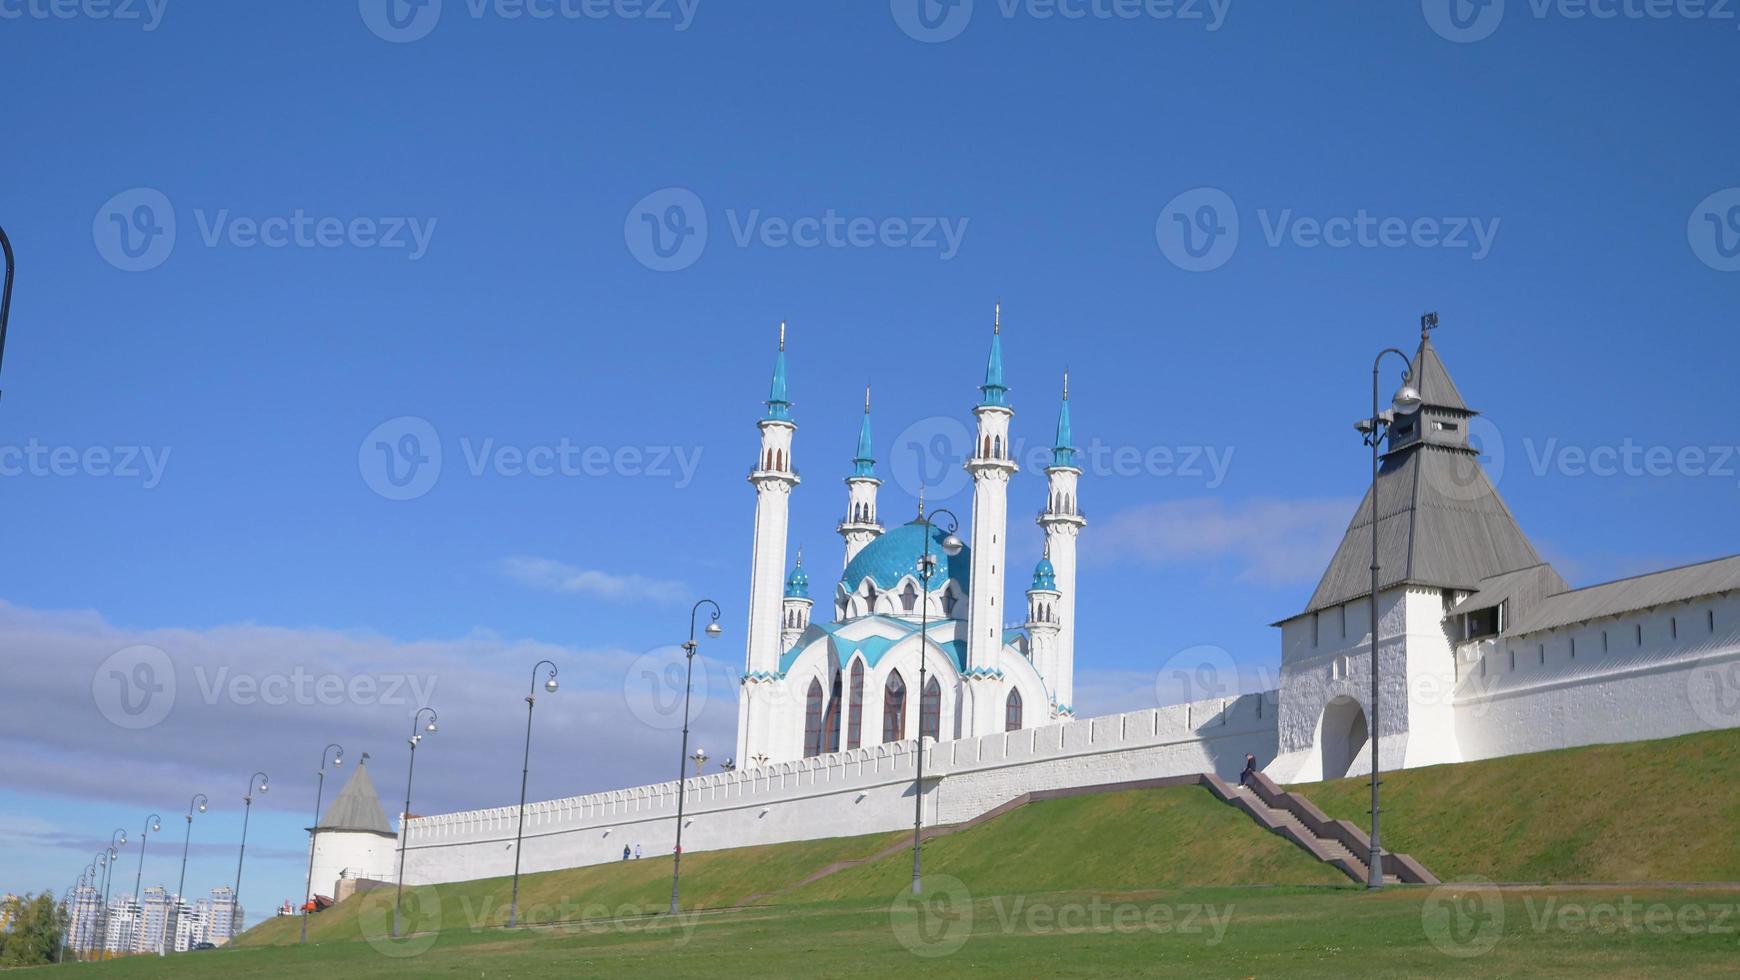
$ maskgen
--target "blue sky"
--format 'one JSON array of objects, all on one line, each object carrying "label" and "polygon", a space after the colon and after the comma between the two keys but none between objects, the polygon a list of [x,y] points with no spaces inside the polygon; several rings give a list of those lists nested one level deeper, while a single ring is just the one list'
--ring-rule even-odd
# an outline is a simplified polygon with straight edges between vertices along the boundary
[{"label": "blue sky", "polygon": [[[0,407],[5,728],[11,751],[0,780],[0,889],[64,888],[109,834],[159,811],[172,837],[193,791],[215,802],[196,825],[190,894],[233,879],[242,786],[257,767],[275,779],[254,813],[244,898],[254,915],[296,893],[318,749],[334,737],[370,762],[383,797],[400,798],[410,704],[377,692],[270,704],[225,686],[236,674],[430,681],[444,730],[420,750],[418,812],[513,802],[523,682],[542,655],[563,665],[564,692],[540,699],[532,793],[548,797],[668,778],[676,737],[650,698],[694,598],[715,596],[725,609],[698,731],[723,749],[734,725],[730,671],[741,665],[752,498],[745,482],[780,319],[787,320],[799,468],[791,541],[830,574],[864,385],[873,383],[885,518],[911,511],[918,450],[969,420],[998,296],[1017,439],[1048,444],[1067,365],[1077,441],[1102,453],[1084,479],[1077,710],[1085,715],[1154,703],[1156,674],[1179,650],[1214,644],[1260,679],[1279,654],[1272,622],[1301,608],[1362,490],[1366,462],[1354,431],[1377,349],[1414,346],[1419,313],[1439,311],[1438,348],[1487,430],[1501,492],[1537,544],[1576,585],[1735,552],[1740,471],[1732,404],[1740,136],[1717,106],[1735,86],[1735,19],[1573,17],[1573,8],[1513,1],[1453,23],[1437,3],[1257,5],[1092,6],[1082,18],[1044,17],[1048,4],[985,0],[919,21],[911,4],[709,3],[533,19],[509,4],[448,0],[395,34],[379,2],[263,5],[171,0],[126,19],[0,3],[4,134],[0,214],[20,259]],[[104,658],[137,642],[167,650],[181,683],[169,717],[139,731],[115,727],[100,709]],[[1012,484],[1012,564],[1037,560],[1043,479],[1029,466]],[[439,478],[408,500],[383,485],[377,445],[442,456]],[[1239,240],[1194,258],[1175,235],[1207,204]],[[529,476],[515,460],[569,447],[573,473]],[[145,879],[174,882],[173,844],[153,842]],[[1590,473],[1579,457],[1606,447],[1620,472]]]}]

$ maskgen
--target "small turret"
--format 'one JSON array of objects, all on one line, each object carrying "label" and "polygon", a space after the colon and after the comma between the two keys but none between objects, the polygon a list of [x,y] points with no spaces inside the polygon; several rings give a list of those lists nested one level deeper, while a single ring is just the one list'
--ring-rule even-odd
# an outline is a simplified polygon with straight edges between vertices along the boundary
[{"label": "small turret", "polygon": [[781,639],[782,653],[794,645],[808,626],[813,601],[809,592],[809,577],[803,566],[801,548],[797,552],[796,562],[785,582],[782,616]]}]

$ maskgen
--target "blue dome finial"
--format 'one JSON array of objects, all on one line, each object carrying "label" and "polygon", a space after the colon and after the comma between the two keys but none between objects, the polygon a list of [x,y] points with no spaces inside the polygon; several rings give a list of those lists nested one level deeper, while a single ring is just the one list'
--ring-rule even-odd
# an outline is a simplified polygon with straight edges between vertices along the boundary
[{"label": "blue dome finial", "polygon": [[787,393],[787,379],[785,349],[785,338],[786,324],[781,320],[778,352],[769,395],[766,403],[768,410],[764,418],[768,420],[791,421],[790,404]]},{"label": "blue dome finial", "polygon": [[854,477],[867,477],[874,478],[875,474],[871,432],[870,409],[870,386],[867,384],[865,391],[865,406],[857,446],[857,453],[854,459]]},{"label": "blue dome finial", "polygon": [[1000,340],[1000,299],[994,309],[994,333],[984,383],[981,387],[982,397],[980,405],[1007,406],[1007,388],[1003,381],[1003,367]]},{"label": "blue dome finial", "polygon": [[1047,543],[1043,556],[1036,566],[1030,590],[1057,591],[1055,570],[1049,559],[1049,543]]},{"label": "blue dome finial", "polygon": [[1053,465],[1061,467],[1075,467],[1077,451],[1072,443],[1071,422],[1069,408],[1069,386],[1067,368],[1064,374],[1062,399],[1053,452]]},{"label": "blue dome finial", "polygon": [[797,550],[796,562],[787,579],[785,584],[784,597],[810,599],[808,573],[803,569],[801,548]]}]

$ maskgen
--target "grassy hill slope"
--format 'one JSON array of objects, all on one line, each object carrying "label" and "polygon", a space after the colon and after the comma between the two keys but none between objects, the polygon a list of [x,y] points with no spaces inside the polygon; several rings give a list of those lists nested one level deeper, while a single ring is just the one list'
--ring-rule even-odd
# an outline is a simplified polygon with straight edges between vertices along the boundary
[{"label": "grassy hill slope", "polygon": [[[1591,746],[1384,774],[1382,842],[1391,850],[1412,854],[1445,881],[1482,876],[1497,881],[1740,881],[1740,730],[1732,729],[1653,741]],[[1330,815],[1366,826],[1369,821],[1369,781],[1362,777],[1294,786]]]},{"label": "grassy hill slope", "polygon": [[[1347,885],[1349,880],[1196,787],[1176,787],[1046,801],[1023,807],[978,827],[925,843],[926,870],[958,877],[977,896],[1048,891],[1129,890],[1172,886],[1268,884]],[[884,834],[695,853],[684,858],[682,904],[686,910],[733,907],[758,894],[757,904],[789,904],[891,898],[910,882],[911,856],[907,849],[794,889],[803,878],[833,862],[864,859],[909,836]],[[661,912],[669,906],[671,864],[669,856],[521,876],[521,920],[535,923]],[[407,915],[417,929],[471,929],[505,920],[512,880],[499,878],[407,890]],[[381,927],[382,910],[390,921],[391,893],[357,896],[313,917],[310,937],[320,940],[357,939]],[[295,943],[300,932],[298,919],[270,919],[237,940],[244,945]]]}]

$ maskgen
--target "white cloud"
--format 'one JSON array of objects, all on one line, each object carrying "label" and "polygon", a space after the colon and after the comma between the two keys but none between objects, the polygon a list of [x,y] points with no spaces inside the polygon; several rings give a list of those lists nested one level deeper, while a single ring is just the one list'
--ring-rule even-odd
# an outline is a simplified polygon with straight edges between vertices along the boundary
[{"label": "white cloud", "polygon": [[613,601],[647,600],[657,602],[677,602],[688,594],[688,588],[681,582],[656,579],[636,574],[619,574],[581,568],[551,559],[525,556],[514,556],[498,560],[493,566],[497,572],[523,585],[550,592],[580,594]]},{"label": "white cloud", "polygon": [[1358,503],[1349,499],[1284,500],[1251,500],[1230,504],[1218,496],[1152,503],[1119,511],[1105,521],[1099,533],[1083,539],[1084,557],[1128,557],[1154,564],[1182,564],[1221,560],[1233,562],[1237,579],[1270,586],[1315,582],[1327,565]]}]

